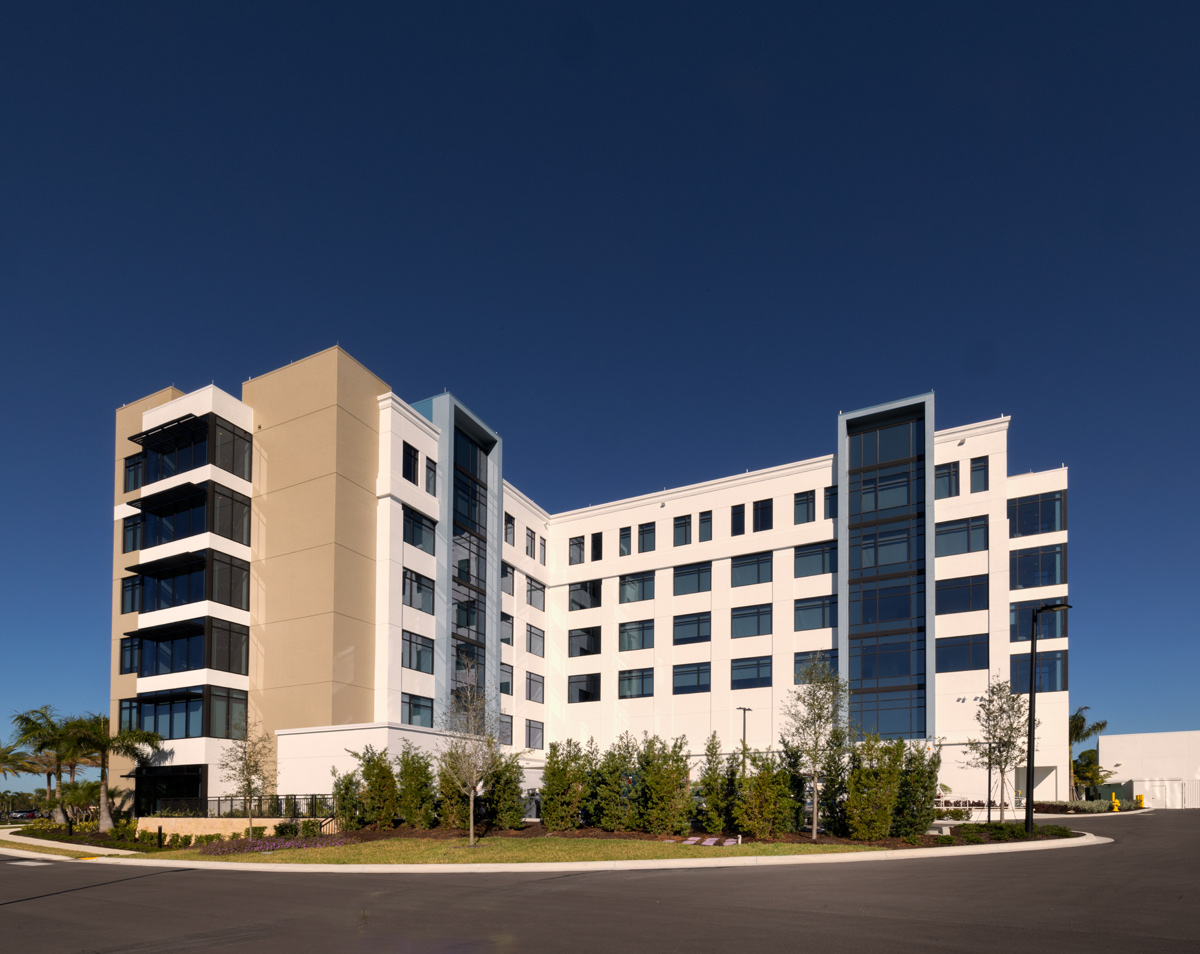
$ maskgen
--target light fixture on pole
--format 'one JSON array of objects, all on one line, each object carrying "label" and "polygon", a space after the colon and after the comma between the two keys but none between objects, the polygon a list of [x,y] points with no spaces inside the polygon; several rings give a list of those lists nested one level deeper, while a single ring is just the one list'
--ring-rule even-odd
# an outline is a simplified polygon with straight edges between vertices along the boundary
[{"label": "light fixture on pole", "polygon": [[743,732],[742,736],[743,746],[743,771],[745,767],[746,728],[746,718],[747,712],[754,711],[750,708],[742,706],[743,707],[737,707],[743,714]]},{"label": "light fixture on pole", "polygon": [[1062,612],[1071,608],[1068,603],[1050,603],[1034,609],[1032,613],[1030,662],[1029,673],[1029,696],[1028,735],[1026,761],[1025,812],[1025,827],[1027,834],[1033,835],[1033,802],[1036,712],[1037,655],[1038,621],[1039,616],[1044,613]]}]

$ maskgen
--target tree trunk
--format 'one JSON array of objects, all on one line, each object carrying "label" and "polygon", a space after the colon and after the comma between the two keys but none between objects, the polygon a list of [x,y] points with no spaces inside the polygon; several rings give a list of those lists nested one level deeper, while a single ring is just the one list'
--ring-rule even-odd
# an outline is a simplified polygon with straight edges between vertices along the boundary
[{"label": "tree trunk", "polygon": [[1000,822],[1004,824],[1005,816],[1005,775],[1002,771],[1000,774]]},{"label": "tree trunk", "polygon": [[107,784],[108,778],[107,757],[101,761],[100,774],[100,786],[98,832],[105,833],[113,827],[113,822],[108,797],[108,788]]},{"label": "tree trunk", "polygon": [[819,808],[819,777],[815,771],[813,777],[813,804],[812,827],[812,840],[815,841],[817,837],[817,831]]},{"label": "tree trunk", "polygon": [[63,807],[61,797],[62,777],[61,768],[55,772],[55,794],[56,804],[53,810],[53,820],[59,824],[66,825],[68,821],[65,811]]},{"label": "tree trunk", "polygon": [[475,841],[474,828],[474,787],[469,794],[469,846],[474,846]]},{"label": "tree trunk", "polygon": [[253,840],[253,812],[251,804],[252,795],[248,794],[245,800],[245,804],[248,823],[247,835],[248,839]]}]

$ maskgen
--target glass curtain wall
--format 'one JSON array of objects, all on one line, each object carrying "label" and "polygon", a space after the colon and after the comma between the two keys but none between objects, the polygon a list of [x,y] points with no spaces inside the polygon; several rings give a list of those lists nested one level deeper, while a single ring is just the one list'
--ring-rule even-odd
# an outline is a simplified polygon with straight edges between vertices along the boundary
[{"label": "glass curtain wall", "polygon": [[925,636],[925,426],[923,405],[847,421],[849,560],[849,649],[850,717],[865,731],[875,731],[886,738],[920,738],[925,736]]},{"label": "glass curtain wall", "polygon": [[487,452],[465,432],[456,427],[454,438],[452,561],[453,571],[450,593],[455,606],[451,619],[453,629],[455,664],[454,688],[464,685],[479,687],[486,685],[484,676],[486,637],[486,560],[488,513]]}]

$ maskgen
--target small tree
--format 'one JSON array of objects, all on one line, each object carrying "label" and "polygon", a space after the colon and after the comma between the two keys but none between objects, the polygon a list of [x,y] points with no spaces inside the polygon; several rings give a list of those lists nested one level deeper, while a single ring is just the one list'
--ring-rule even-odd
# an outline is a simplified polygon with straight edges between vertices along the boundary
[{"label": "small tree", "polygon": [[346,773],[339,773],[336,767],[330,767],[333,779],[332,792],[334,816],[341,831],[357,830],[362,824],[361,778],[357,770]]},{"label": "small tree", "polygon": [[746,767],[738,776],[737,794],[732,806],[733,819],[739,828],[758,838],[767,838],[791,829],[795,814],[795,807],[791,797],[790,774],[782,759],[771,753],[751,750],[743,742],[740,763]]},{"label": "small tree", "polygon": [[542,777],[542,823],[550,831],[559,831],[579,828],[581,821],[581,811],[587,787],[587,764],[584,752],[576,741],[569,739],[563,742],[552,742],[549,747]]},{"label": "small tree", "polygon": [[917,742],[908,744],[905,752],[900,777],[892,823],[892,834],[898,837],[908,837],[919,836],[929,829],[936,817],[936,800],[939,790],[938,780],[941,762],[940,743]]},{"label": "small tree", "polygon": [[359,761],[359,773],[362,781],[361,802],[365,822],[379,830],[394,828],[394,819],[399,813],[399,793],[396,780],[386,749],[377,752],[371,745],[365,745],[362,753],[346,750]]},{"label": "small tree", "polygon": [[884,741],[876,734],[870,733],[852,751],[846,805],[847,821],[851,836],[857,840],[876,840],[886,837],[891,829],[905,750],[905,743],[899,739],[889,742]]},{"label": "small tree", "polygon": [[[36,709],[14,714],[12,720],[15,730],[15,745],[28,745],[31,751],[31,761],[36,760],[47,777],[46,801],[53,806],[53,817],[57,823],[66,825],[67,819],[61,800],[63,765],[75,755],[76,739],[67,728],[67,719],[60,718],[53,706],[43,706]],[[50,785],[51,776],[55,784],[55,796],[51,798]]]},{"label": "small tree", "polygon": [[498,715],[489,707],[483,680],[483,669],[469,650],[460,648],[456,655],[455,684],[442,723],[444,738],[439,757],[439,772],[444,798],[448,787],[460,791],[467,801],[467,818],[470,847],[475,845],[475,800],[485,778],[499,765],[502,755],[497,741]]},{"label": "small tree", "polygon": [[990,770],[999,774],[1000,784],[1000,821],[1005,819],[1005,789],[1007,773],[1022,763],[1026,756],[1028,725],[1028,703],[1026,697],[1013,692],[1007,679],[990,683],[975,713],[976,720],[980,728],[981,738],[967,740],[966,747],[969,755],[964,764],[970,767]]},{"label": "small tree", "polygon": [[414,748],[408,741],[403,741],[400,754],[396,759],[396,777],[398,785],[397,813],[401,822],[418,829],[429,829],[436,821],[435,806],[434,775],[430,756]]},{"label": "small tree", "polygon": [[637,815],[633,797],[633,791],[639,748],[638,743],[630,733],[625,732],[595,762],[589,778],[589,810],[595,825],[609,831],[629,831],[636,827]]},{"label": "small tree", "polygon": [[1076,784],[1084,787],[1086,793],[1098,789],[1107,782],[1116,773],[1102,768],[1099,762],[1097,749],[1089,749],[1080,753],[1079,758],[1073,761],[1073,772]]},{"label": "small tree", "polygon": [[[1086,714],[1091,708],[1086,706],[1079,706],[1068,719],[1069,752],[1073,757],[1074,747],[1103,732],[1107,727],[1107,720],[1103,720],[1089,723]],[[1076,776],[1075,763],[1073,759],[1071,786],[1072,798],[1077,801],[1080,797],[1078,789],[1079,780]],[[1084,781],[1084,785],[1091,784]]]},{"label": "small tree", "polygon": [[107,832],[113,825],[109,795],[108,774],[110,756],[116,755],[132,759],[139,766],[146,764],[151,753],[161,750],[162,739],[158,734],[137,728],[127,727],[111,736],[109,715],[100,713],[91,713],[79,719],[72,720],[70,726],[77,739],[80,748],[93,754],[100,767],[98,796],[99,810],[98,832]]},{"label": "small tree", "polygon": [[785,750],[785,758],[812,779],[813,794],[812,839],[816,839],[820,801],[822,765],[838,752],[838,741],[843,737],[839,731],[844,727],[848,686],[829,665],[824,653],[818,653],[802,668],[799,676],[801,685],[793,691],[782,707],[784,723],[781,742]]},{"label": "small tree", "polygon": [[249,720],[236,727],[244,731],[234,733],[241,737],[230,740],[222,755],[218,766],[223,781],[232,785],[234,793],[243,798],[246,811],[249,837],[253,837],[253,799],[273,791],[275,783],[275,761],[274,738],[263,730],[259,721]]},{"label": "small tree", "polygon": [[727,799],[727,781],[725,759],[722,755],[719,737],[714,731],[709,737],[705,749],[705,760],[700,774],[698,787],[701,800],[698,821],[708,834],[718,834],[725,831],[728,823],[729,807]]},{"label": "small tree", "polygon": [[632,795],[638,828],[654,834],[685,833],[690,826],[689,764],[685,753],[686,737],[677,737],[669,746],[660,738],[645,734],[637,756],[637,770]]},{"label": "small tree", "polygon": [[495,765],[484,781],[486,796],[484,800],[484,820],[489,826],[504,830],[511,830],[523,827],[525,814],[523,785],[524,775],[517,753],[499,754]]}]

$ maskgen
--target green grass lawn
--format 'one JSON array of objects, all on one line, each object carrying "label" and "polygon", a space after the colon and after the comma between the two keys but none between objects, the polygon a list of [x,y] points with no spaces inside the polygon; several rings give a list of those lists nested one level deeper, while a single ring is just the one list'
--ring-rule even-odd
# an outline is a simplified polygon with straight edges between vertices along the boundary
[{"label": "green grass lawn", "polygon": [[481,839],[474,848],[468,847],[466,839],[442,840],[410,838],[397,838],[340,846],[218,856],[204,855],[194,849],[156,853],[155,858],[162,860],[203,860],[251,863],[404,864],[531,863],[666,859],[715,859],[730,857],[819,854],[878,849],[853,846],[815,846],[803,844],[761,843],[727,847],[705,847],[641,840],[565,838],[526,839],[501,838]]},{"label": "green grass lawn", "polygon": [[0,838],[0,847],[15,849],[73,858],[96,857],[96,853],[83,850],[77,850],[61,848],[48,845],[35,845],[24,843],[19,843]]}]

